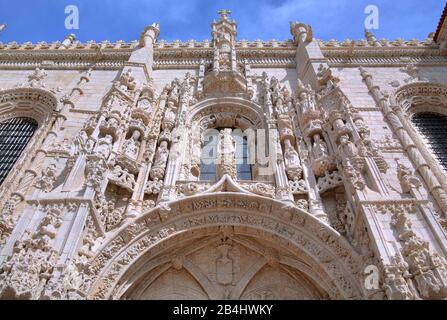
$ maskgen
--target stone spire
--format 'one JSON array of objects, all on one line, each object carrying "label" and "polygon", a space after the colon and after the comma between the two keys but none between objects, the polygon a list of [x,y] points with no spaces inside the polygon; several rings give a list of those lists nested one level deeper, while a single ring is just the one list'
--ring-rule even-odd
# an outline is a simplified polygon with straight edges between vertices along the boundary
[{"label": "stone spire", "polygon": [[[132,53],[129,62],[133,63],[144,64],[147,72],[140,72],[143,70],[138,70],[138,68],[133,68],[134,74],[135,79],[141,83],[145,83],[150,82],[150,75],[147,79],[147,75],[152,73],[153,60],[154,52],[154,45],[159,35],[160,31],[159,24],[157,23],[153,23],[145,28],[141,34],[140,39],[139,46]],[[123,68],[122,75],[129,71],[127,68]]]},{"label": "stone spire", "polygon": [[366,40],[371,44],[375,46],[381,46],[380,44],[377,40],[376,36],[369,30],[365,28],[364,33]]},{"label": "stone spire", "polygon": [[158,37],[160,32],[159,23],[153,23],[145,28],[141,35],[140,40],[140,46],[142,47],[149,46],[153,46],[155,43]]},{"label": "stone spire", "polygon": [[313,39],[313,34],[312,27],[303,23],[297,22],[290,22],[290,31],[293,37],[295,45],[299,45],[300,43],[311,42]]},{"label": "stone spire", "polygon": [[226,9],[222,9],[218,11],[218,14],[222,15],[221,16],[221,20],[226,20],[231,13],[231,11]]},{"label": "stone spire", "polygon": [[212,66],[212,72],[208,72],[205,76],[203,82],[203,91],[205,95],[209,95],[222,96],[230,94],[235,95],[248,95],[247,90],[247,81],[245,76],[245,72],[238,68],[236,53],[236,47],[237,25],[235,21],[229,18],[230,10],[219,10],[220,20],[218,21],[214,20],[211,25],[212,29],[212,46],[214,52]]},{"label": "stone spire", "polygon": [[65,37],[63,42],[62,43],[62,47],[61,45],[60,49],[68,48],[76,39],[76,38],[75,34],[70,34]]},{"label": "stone spire", "polygon": [[0,32],[4,31],[6,28],[6,24],[0,24]]},{"label": "stone spire", "polygon": [[215,51],[213,69],[216,71],[236,71],[236,52],[235,48],[237,31],[237,25],[235,21],[228,18],[231,11],[222,9],[217,12],[220,14],[220,19],[218,22],[214,21],[211,26],[212,30],[213,45]]}]

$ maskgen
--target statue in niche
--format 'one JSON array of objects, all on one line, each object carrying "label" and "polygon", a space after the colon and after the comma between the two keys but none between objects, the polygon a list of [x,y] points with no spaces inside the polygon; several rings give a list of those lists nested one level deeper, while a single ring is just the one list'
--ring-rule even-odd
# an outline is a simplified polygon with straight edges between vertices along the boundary
[{"label": "statue in niche", "polygon": [[215,45],[224,49],[225,51],[224,44],[230,44],[231,42],[231,34],[223,30],[220,29],[213,32],[213,37],[215,41]]},{"label": "statue in niche", "polygon": [[284,156],[286,168],[286,171],[289,178],[290,179],[294,181],[298,180],[301,178],[302,170],[298,153],[292,145],[290,140],[286,139],[284,143],[285,149]]},{"label": "statue in niche", "polygon": [[152,105],[150,100],[146,97],[142,97],[138,102],[137,104],[137,108],[139,108],[149,113],[152,111]]},{"label": "statue in niche", "polygon": [[120,84],[122,89],[127,90],[133,91],[136,87],[137,84],[136,83],[135,79],[132,74],[132,69],[128,69],[126,73],[122,74],[120,78]]},{"label": "statue in niche", "polygon": [[191,91],[192,86],[191,85],[194,79],[188,71],[185,76],[185,78],[181,84],[180,91],[181,96],[183,101],[189,101],[192,96]]},{"label": "statue in niche", "polygon": [[167,162],[169,153],[168,145],[168,141],[162,140],[164,141],[161,141],[156,153],[155,159],[150,173],[150,177],[155,181],[163,179]]},{"label": "statue in niche", "polygon": [[174,101],[178,102],[179,97],[180,93],[180,80],[177,78],[175,78],[171,83],[171,90],[169,94],[169,101]]},{"label": "statue in niche", "polygon": [[217,171],[218,176],[221,177],[226,174],[230,175],[234,180],[236,177],[236,171],[235,152],[236,150],[235,141],[231,133],[233,129],[224,129],[220,131],[217,147],[218,154]]},{"label": "statue in niche", "polygon": [[130,138],[125,141],[123,145],[123,151],[125,155],[134,160],[136,160],[138,156],[138,152],[140,147],[141,142],[139,141],[141,136],[141,134],[139,130],[134,130]]},{"label": "statue in niche", "polygon": [[266,72],[263,72],[261,76],[261,78],[259,82],[260,84],[260,86],[263,90],[265,95],[264,98],[268,101],[270,101],[270,97],[271,93],[269,89],[270,89],[270,84],[268,78],[268,76]]},{"label": "statue in niche", "polygon": [[172,100],[168,101],[164,117],[162,122],[162,126],[163,130],[172,130],[175,124],[176,114],[177,109]]},{"label": "statue in niche", "polygon": [[312,151],[315,159],[318,159],[323,158],[328,156],[328,149],[326,143],[321,138],[319,134],[316,134],[314,137],[314,142],[312,147]]},{"label": "statue in niche", "polygon": [[113,138],[112,136],[107,134],[106,136],[100,139],[99,140],[98,142],[97,153],[102,156],[107,160],[110,155],[112,150]]},{"label": "statue in niche", "polygon": [[281,87],[279,81],[276,77],[273,76],[270,81],[270,90],[274,93],[279,93],[281,89]]},{"label": "statue in niche", "polygon": [[338,148],[338,150],[344,164],[348,163],[352,163],[351,162],[352,159],[358,156],[358,152],[357,148],[354,144],[354,143],[350,141],[349,136],[345,135],[341,135],[343,136],[340,136],[340,144]]},{"label": "statue in niche", "polygon": [[281,138],[283,139],[287,137],[288,138],[293,137],[294,135],[292,128],[293,127],[291,118],[287,115],[279,115],[277,120],[278,122],[278,126]]},{"label": "statue in niche", "polygon": [[370,134],[369,131],[361,131],[363,132],[359,132],[360,137],[363,143],[367,150],[368,154],[373,156],[378,154],[379,152],[379,150],[374,141],[370,138]]},{"label": "statue in niche", "polygon": [[273,105],[276,106],[279,98],[280,99],[282,97],[281,92],[281,86],[278,79],[276,77],[272,77],[270,81],[270,88],[272,100]]},{"label": "statue in niche", "polygon": [[359,131],[365,131],[366,129],[366,125],[363,119],[362,118],[358,118],[356,119],[355,119],[354,123]]},{"label": "statue in niche", "polygon": [[224,52],[219,54],[219,61],[218,59],[219,65],[219,69],[222,71],[227,71],[231,70],[231,57],[230,53],[226,53]]},{"label": "statue in niche", "polygon": [[315,111],[315,101],[313,96],[313,92],[310,87],[310,85],[307,87],[304,86],[300,80],[299,81],[299,88],[301,83],[302,88],[299,94],[299,98],[301,105],[302,113],[304,114],[308,112]]},{"label": "statue in niche", "polygon": [[288,114],[289,110],[290,94],[287,88],[286,87],[282,87],[280,91],[279,91],[277,95],[273,94],[273,99],[276,99],[275,104],[275,111],[279,114]]},{"label": "statue in niche", "polygon": [[231,134],[231,129],[224,129],[220,131],[219,140],[217,148],[220,155],[234,155],[235,151],[235,141]]}]

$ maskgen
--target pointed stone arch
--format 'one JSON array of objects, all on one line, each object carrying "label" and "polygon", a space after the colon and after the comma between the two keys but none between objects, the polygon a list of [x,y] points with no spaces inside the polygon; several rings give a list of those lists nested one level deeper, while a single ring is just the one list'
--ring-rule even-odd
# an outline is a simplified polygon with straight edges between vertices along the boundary
[{"label": "pointed stone arch", "polygon": [[[362,299],[362,287],[360,283],[362,262],[357,254],[343,237],[330,227],[306,212],[280,202],[255,195],[232,192],[220,192],[193,196],[162,205],[146,213],[138,219],[123,226],[102,247],[87,267],[93,274],[91,287],[87,290],[89,298],[106,299],[126,297],[126,293],[130,290],[128,284],[137,281],[141,275],[165,267],[165,271],[173,266],[183,269],[185,264],[177,261],[173,245],[186,244],[177,252],[186,252],[192,248],[198,248],[198,240],[211,241],[220,234],[228,234],[228,227],[232,230],[228,237],[240,245],[258,253],[258,257],[266,260],[259,267],[259,271],[266,265],[273,266],[293,275],[303,283],[309,283],[309,287],[320,288],[316,291],[322,297],[353,299]],[[239,286],[238,290],[229,292],[227,296],[218,290],[211,294],[209,287],[198,274],[188,267],[184,268],[201,286],[209,298],[240,297],[244,290],[256,274],[246,276],[245,284]],[[159,276],[151,275],[155,279]]]}]

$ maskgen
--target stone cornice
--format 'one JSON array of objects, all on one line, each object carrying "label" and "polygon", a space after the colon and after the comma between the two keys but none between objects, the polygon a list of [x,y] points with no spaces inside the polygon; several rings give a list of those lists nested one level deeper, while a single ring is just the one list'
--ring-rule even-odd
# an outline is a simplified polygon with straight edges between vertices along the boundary
[{"label": "stone cornice", "polygon": [[378,57],[366,56],[351,57],[344,55],[346,56],[330,57],[327,59],[328,63],[331,67],[356,67],[360,66],[389,67],[399,67],[404,66],[410,64],[430,66],[443,65],[447,65],[447,57],[441,56],[418,56],[420,57],[412,56],[397,56],[392,57],[376,56]]},{"label": "stone cornice", "polygon": [[[123,67],[124,63],[130,58],[132,51],[138,48],[138,41],[127,43],[121,40],[114,43],[106,41],[99,43],[91,41],[86,43],[75,42],[65,48],[60,42],[49,44],[42,42],[36,44],[28,43],[19,44],[15,42],[6,44],[0,43],[0,69],[29,69],[39,67],[44,67],[49,70],[54,69],[68,70],[90,68],[94,63],[95,69],[104,70],[117,70]],[[382,40],[373,42],[364,40],[356,41],[346,40],[342,42],[334,40],[327,41],[317,40],[324,56],[332,66],[354,66],[363,65],[386,66],[400,66],[409,63],[432,65],[447,64],[447,58],[440,55],[439,46],[430,39],[424,41],[414,40],[406,41],[398,39],[394,41]],[[191,41],[183,42],[179,41],[167,42],[161,40],[155,44],[154,53],[154,69],[180,69],[197,68],[202,61],[211,62],[213,55],[213,49],[210,41]],[[295,67],[296,48],[291,40],[281,41],[263,41],[259,40],[253,41],[240,40],[236,44],[238,61],[248,63],[254,67],[280,67],[291,68]]]},{"label": "stone cornice", "polygon": [[322,50],[337,49],[349,49],[351,48],[367,50],[392,50],[398,48],[408,49],[419,48],[439,48],[439,45],[435,43],[432,39],[428,39],[421,41],[416,39],[408,40],[397,39],[393,41],[387,39],[383,39],[375,41],[369,41],[364,39],[358,40],[351,40],[347,39],[343,41],[333,40],[326,41],[322,40],[317,40]]}]

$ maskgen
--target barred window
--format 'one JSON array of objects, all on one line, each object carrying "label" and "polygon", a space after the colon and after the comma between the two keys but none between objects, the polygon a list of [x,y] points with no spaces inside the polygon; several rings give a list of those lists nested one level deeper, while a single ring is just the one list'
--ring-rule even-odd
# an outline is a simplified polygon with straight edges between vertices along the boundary
[{"label": "barred window", "polygon": [[248,142],[246,136],[239,136],[236,140],[236,152],[235,159],[236,157],[237,175],[237,180],[252,180],[252,167],[250,163],[249,154]]},{"label": "barred window", "polygon": [[433,153],[435,157],[446,172],[447,170],[447,116],[439,114],[433,113],[420,113],[413,116],[412,121],[414,125],[417,129],[423,138],[428,147]]},{"label": "barred window", "polygon": [[33,119],[25,118],[15,118],[0,123],[0,186],[4,181],[8,174],[18,159],[37,129],[37,123]]},{"label": "barred window", "polygon": [[217,145],[218,139],[217,135],[213,134],[207,134],[204,138],[204,142],[202,147],[202,151],[200,169],[200,181],[212,181],[216,180],[216,164],[215,164],[217,157]]},{"label": "barred window", "polygon": [[[217,128],[204,137],[204,142],[202,146],[201,162],[200,167],[200,180],[205,181],[216,181],[216,161],[218,154],[217,150],[218,140],[218,132],[226,128]],[[232,135],[235,140],[235,156],[237,176],[237,180],[252,180],[252,167],[250,163],[247,137],[242,134],[239,129],[233,130]]]}]

